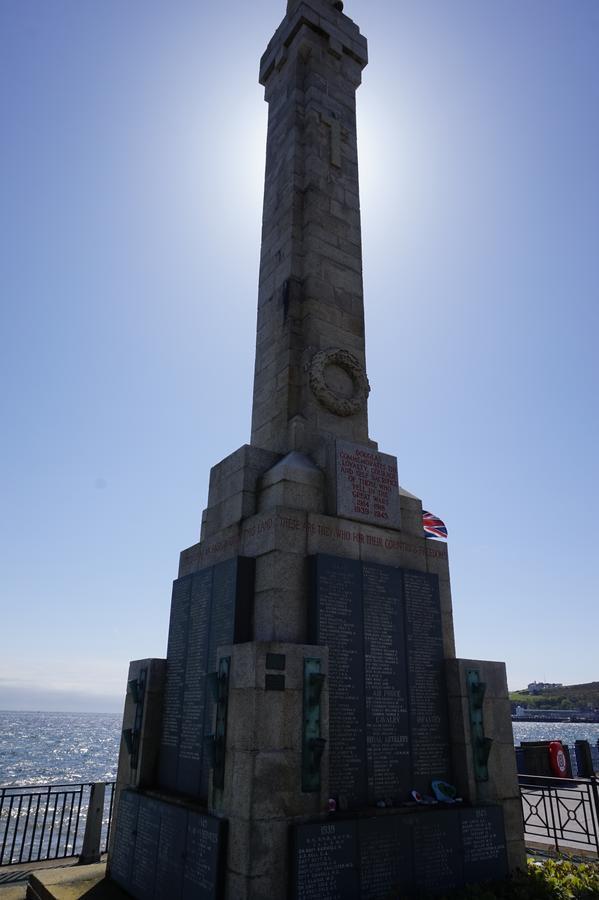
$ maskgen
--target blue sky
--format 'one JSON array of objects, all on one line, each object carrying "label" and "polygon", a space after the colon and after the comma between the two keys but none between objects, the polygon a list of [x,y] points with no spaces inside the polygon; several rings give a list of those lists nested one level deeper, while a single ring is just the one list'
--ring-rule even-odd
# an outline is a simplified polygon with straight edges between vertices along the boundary
[{"label": "blue sky", "polygon": [[[0,243],[2,458],[0,708],[120,709],[128,659],[165,654],[170,594],[180,550],[197,540],[210,467],[249,439],[266,111],[257,77],[258,60],[285,9],[283,0],[210,4],[193,0],[4,0],[0,5]],[[400,481],[448,524],[458,654],[506,661],[512,687],[539,679],[572,683],[597,679],[598,574],[594,516],[599,504],[597,470],[599,160],[599,4],[594,0],[347,0],[346,10],[369,39],[371,59],[358,100],[371,435],[399,459]]]}]

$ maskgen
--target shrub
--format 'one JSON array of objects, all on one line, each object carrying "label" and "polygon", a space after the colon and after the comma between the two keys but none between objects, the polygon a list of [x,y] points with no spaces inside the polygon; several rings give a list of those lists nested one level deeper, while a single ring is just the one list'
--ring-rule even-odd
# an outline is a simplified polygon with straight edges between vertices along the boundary
[{"label": "shrub", "polygon": [[566,859],[548,860],[540,863],[529,860],[526,871],[522,872],[505,882],[489,884],[473,885],[461,890],[452,892],[436,900],[599,900],[599,863],[578,864]]}]

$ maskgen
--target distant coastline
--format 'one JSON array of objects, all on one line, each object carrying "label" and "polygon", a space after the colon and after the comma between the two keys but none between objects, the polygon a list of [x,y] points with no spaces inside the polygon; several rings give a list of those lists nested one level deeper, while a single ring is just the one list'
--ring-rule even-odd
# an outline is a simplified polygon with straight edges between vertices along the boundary
[{"label": "distant coastline", "polygon": [[513,722],[581,723],[592,724],[599,723],[599,681],[575,685],[550,684],[534,682],[528,685],[528,689],[510,692]]}]

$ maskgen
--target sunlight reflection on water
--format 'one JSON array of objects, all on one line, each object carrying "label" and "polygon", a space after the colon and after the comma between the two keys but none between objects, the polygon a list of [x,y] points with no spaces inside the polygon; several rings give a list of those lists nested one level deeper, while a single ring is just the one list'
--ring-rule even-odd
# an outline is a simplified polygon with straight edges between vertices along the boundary
[{"label": "sunlight reflection on water", "polygon": [[33,785],[72,782],[110,781],[115,779],[116,773],[121,723],[121,714],[18,712],[0,712],[0,785]]}]

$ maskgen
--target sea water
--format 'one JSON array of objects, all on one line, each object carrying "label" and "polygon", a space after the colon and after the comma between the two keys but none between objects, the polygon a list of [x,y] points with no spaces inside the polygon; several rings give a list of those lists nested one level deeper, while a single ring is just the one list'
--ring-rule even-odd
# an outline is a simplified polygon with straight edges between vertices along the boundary
[{"label": "sea water", "polygon": [[[114,781],[116,774],[121,724],[121,714],[37,712],[0,712],[0,786],[56,784],[77,782]],[[527,740],[561,740],[573,749],[576,740],[585,739],[596,746],[599,739],[599,723],[521,722],[514,721],[513,728],[515,745]]]},{"label": "sea water", "polygon": [[39,712],[14,712],[0,711],[0,786],[57,784],[79,782],[114,781],[116,774],[122,715],[118,714]]},{"label": "sea water", "polygon": [[573,749],[576,740],[587,740],[592,746],[596,746],[599,739],[599,723],[538,722],[519,722],[515,719],[512,723],[515,745],[519,745],[523,741],[544,741],[559,740]]}]

